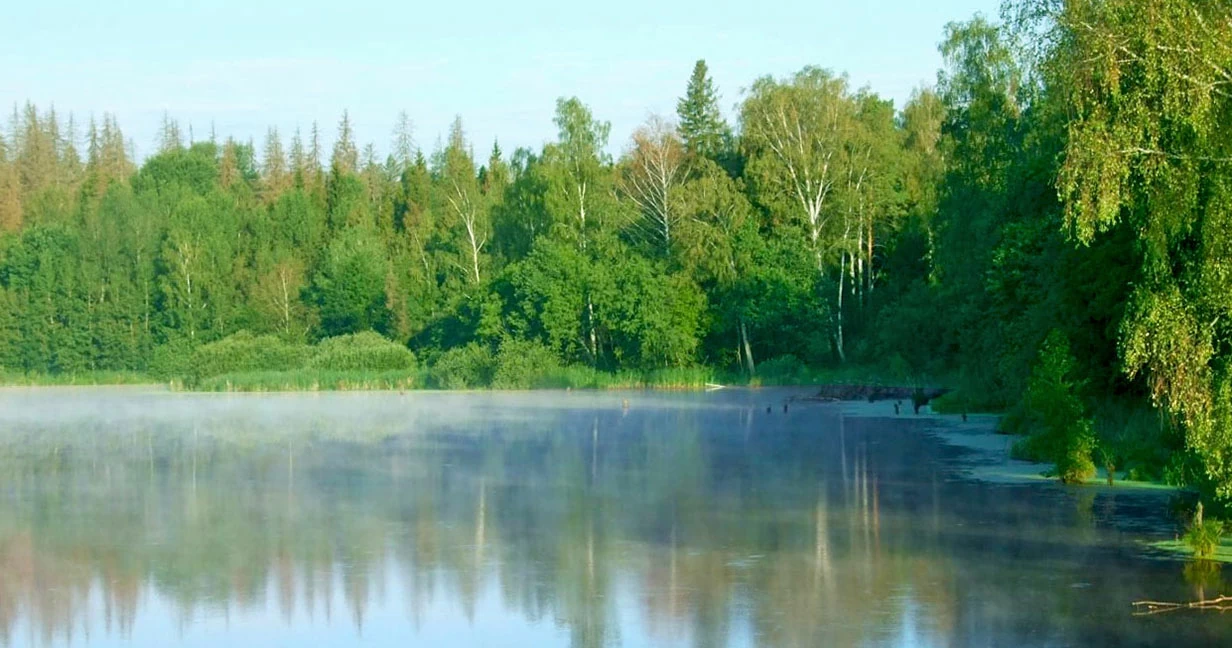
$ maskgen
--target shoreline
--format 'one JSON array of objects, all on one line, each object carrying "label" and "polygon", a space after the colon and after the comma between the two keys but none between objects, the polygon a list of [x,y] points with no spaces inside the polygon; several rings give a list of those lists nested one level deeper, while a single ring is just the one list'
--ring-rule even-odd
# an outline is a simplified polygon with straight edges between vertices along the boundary
[{"label": "shoreline", "polygon": [[965,423],[960,415],[935,413],[927,405],[918,416],[911,413],[907,403],[903,405],[901,414],[894,416],[892,402],[876,403],[842,402],[843,412],[852,417],[889,418],[925,421],[924,431],[947,445],[965,450],[967,454],[961,461],[961,473],[966,478],[994,484],[1050,484],[1061,487],[1076,488],[1095,488],[1109,491],[1126,490],[1167,493],[1176,492],[1181,489],[1163,483],[1115,478],[1112,486],[1107,483],[1107,471],[1098,467],[1095,475],[1081,484],[1063,484],[1056,478],[1042,475],[1051,465],[1016,459],[1011,456],[1012,445],[1021,437],[996,432],[996,426],[1002,415],[988,414],[969,414]]}]

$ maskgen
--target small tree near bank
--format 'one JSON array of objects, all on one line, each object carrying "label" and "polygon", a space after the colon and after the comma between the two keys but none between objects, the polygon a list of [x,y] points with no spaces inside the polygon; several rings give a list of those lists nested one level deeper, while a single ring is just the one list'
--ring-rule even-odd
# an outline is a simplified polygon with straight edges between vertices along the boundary
[{"label": "small tree near bank", "polygon": [[1053,329],[1042,345],[1025,394],[1023,406],[1034,425],[1031,435],[1020,446],[1027,456],[1055,463],[1055,475],[1064,483],[1081,483],[1096,473],[1092,457],[1096,443],[1093,421],[1087,414],[1085,406],[1078,393],[1081,385],[1073,376],[1076,362],[1072,355],[1065,334]]}]

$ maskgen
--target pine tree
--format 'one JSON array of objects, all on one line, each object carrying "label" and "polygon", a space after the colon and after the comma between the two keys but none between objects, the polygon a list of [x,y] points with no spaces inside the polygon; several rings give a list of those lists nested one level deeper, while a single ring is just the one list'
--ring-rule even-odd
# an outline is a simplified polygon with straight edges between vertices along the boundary
[{"label": "pine tree", "polygon": [[324,189],[321,175],[322,148],[319,125],[315,120],[311,126],[309,146],[304,175],[305,185],[312,191]]},{"label": "pine tree", "polygon": [[406,111],[401,111],[394,131],[393,156],[399,168],[399,173],[403,172],[413,164],[416,149],[413,137],[413,125]]},{"label": "pine tree", "polygon": [[707,66],[704,60],[698,60],[688,83],[685,96],[678,100],[677,111],[679,118],[679,132],[685,144],[686,151],[692,155],[716,159],[724,153],[729,144],[731,136],[730,129],[722,117],[718,103],[718,94],[709,75]]},{"label": "pine tree", "polygon": [[508,165],[503,159],[503,154],[498,142],[494,142],[487,165],[483,170],[481,188],[483,192],[494,200],[499,200],[502,193],[510,182],[510,174]]},{"label": "pine tree", "polygon": [[33,104],[27,103],[20,122],[19,138],[13,154],[25,197],[29,196],[49,185],[54,177],[57,164],[54,141],[50,138],[55,129],[49,126],[48,120],[41,117]]},{"label": "pine tree", "polygon": [[288,171],[286,158],[278,131],[276,127],[272,127],[267,131],[262,160],[262,180],[264,189],[263,194],[264,199],[268,201],[274,200],[291,186],[291,177]]},{"label": "pine tree", "polygon": [[331,173],[335,176],[354,173],[358,170],[358,150],[356,146],[348,112],[344,112],[338,128],[338,135],[334,147],[331,159]]},{"label": "pine tree", "polygon": [[293,183],[298,187],[303,187],[307,179],[307,160],[308,154],[304,147],[302,136],[299,128],[297,127],[292,137],[289,154],[290,170]]},{"label": "pine tree", "polygon": [[63,139],[60,157],[62,178],[65,183],[74,187],[80,179],[83,167],[77,145],[77,126],[74,116],[70,113]]},{"label": "pine tree", "polygon": [[162,126],[160,130],[158,145],[158,153],[165,153],[183,148],[182,138],[178,122],[172,119],[167,112],[164,112]]},{"label": "pine tree", "polygon": [[237,143],[232,138],[228,137],[224,144],[219,163],[219,184],[224,188],[229,188],[240,178],[239,159]]},{"label": "pine tree", "polygon": [[8,152],[3,136],[0,136],[0,232],[14,232],[21,228],[22,214],[20,190],[20,184],[15,167],[8,161]]}]

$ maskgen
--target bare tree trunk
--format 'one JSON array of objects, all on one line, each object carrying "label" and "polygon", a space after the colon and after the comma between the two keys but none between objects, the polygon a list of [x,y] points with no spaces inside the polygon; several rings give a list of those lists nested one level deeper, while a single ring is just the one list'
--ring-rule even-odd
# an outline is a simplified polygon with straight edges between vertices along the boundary
[{"label": "bare tree trunk", "polygon": [[286,272],[286,268],[279,268],[279,275],[282,292],[282,305],[284,324],[284,335],[290,338],[290,316],[289,312],[290,306]]},{"label": "bare tree trunk", "polygon": [[747,332],[746,323],[743,317],[740,320],[740,339],[742,347],[744,363],[748,372],[750,377],[755,376],[755,365]]},{"label": "bare tree trunk", "polygon": [[874,232],[872,219],[870,217],[868,225],[868,233],[866,241],[867,248],[866,257],[867,261],[866,278],[866,292],[871,296],[874,288],[875,278],[873,271],[874,267],[873,263],[874,247]]},{"label": "bare tree trunk", "polygon": [[838,356],[840,363],[846,363],[843,335],[843,307],[845,287],[846,261],[846,253],[840,254],[840,267],[837,296],[837,304],[835,320],[835,333],[834,337],[836,352]]},{"label": "bare tree trunk", "polygon": [[587,299],[587,318],[588,334],[590,346],[590,352],[592,360],[592,364],[597,367],[598,358],[597,353],[597,336],[594,323],[594,314],[593,303],[591,298],[588,294]]}]

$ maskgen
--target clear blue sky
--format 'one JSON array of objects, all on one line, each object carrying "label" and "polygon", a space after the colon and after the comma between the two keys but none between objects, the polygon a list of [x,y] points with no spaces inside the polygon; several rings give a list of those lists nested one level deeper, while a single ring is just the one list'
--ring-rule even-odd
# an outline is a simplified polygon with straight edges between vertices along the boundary
[{"label": "clear blue sky", "polygon": [[758,2],[631,0],[598,3],[539,0],[394,2],[348,1],[43,0],[14,3],[4,10],[4,36],[0,41],[0,99],[6,114],[14,102],[32,101],[83,118],[106,111],[115,113],[142,157],[151,149],[164,109],[203,138],[214,121],[218,133],[261,143],[266,127],[276,124],[287,139],[296,125],[306,130],[317,119],[330,141],[343,108],[349,109],[361,144],[372,141],[385,152],[398,111],[406,110],[414,122],[417,143],[430,151],[455,115],[460,113],[477,153],[484,157],[497,136],[506,152],[517,146],[538,146],[556,136],[551,120],[556,97],[577,95],[613,127],[611,151],[620,152],[633,128],[653,111],[671,115],[696,58],[707,59],[730,117],[743,89],[761,75],[784,76],[810,63],[849,73],[853,86],[867,86],[901,105],[914,87],[933,82],[940,60],[935,47],[947,22],[966,19],[978,11],[995,18],[999,0],[939,0]]}]

